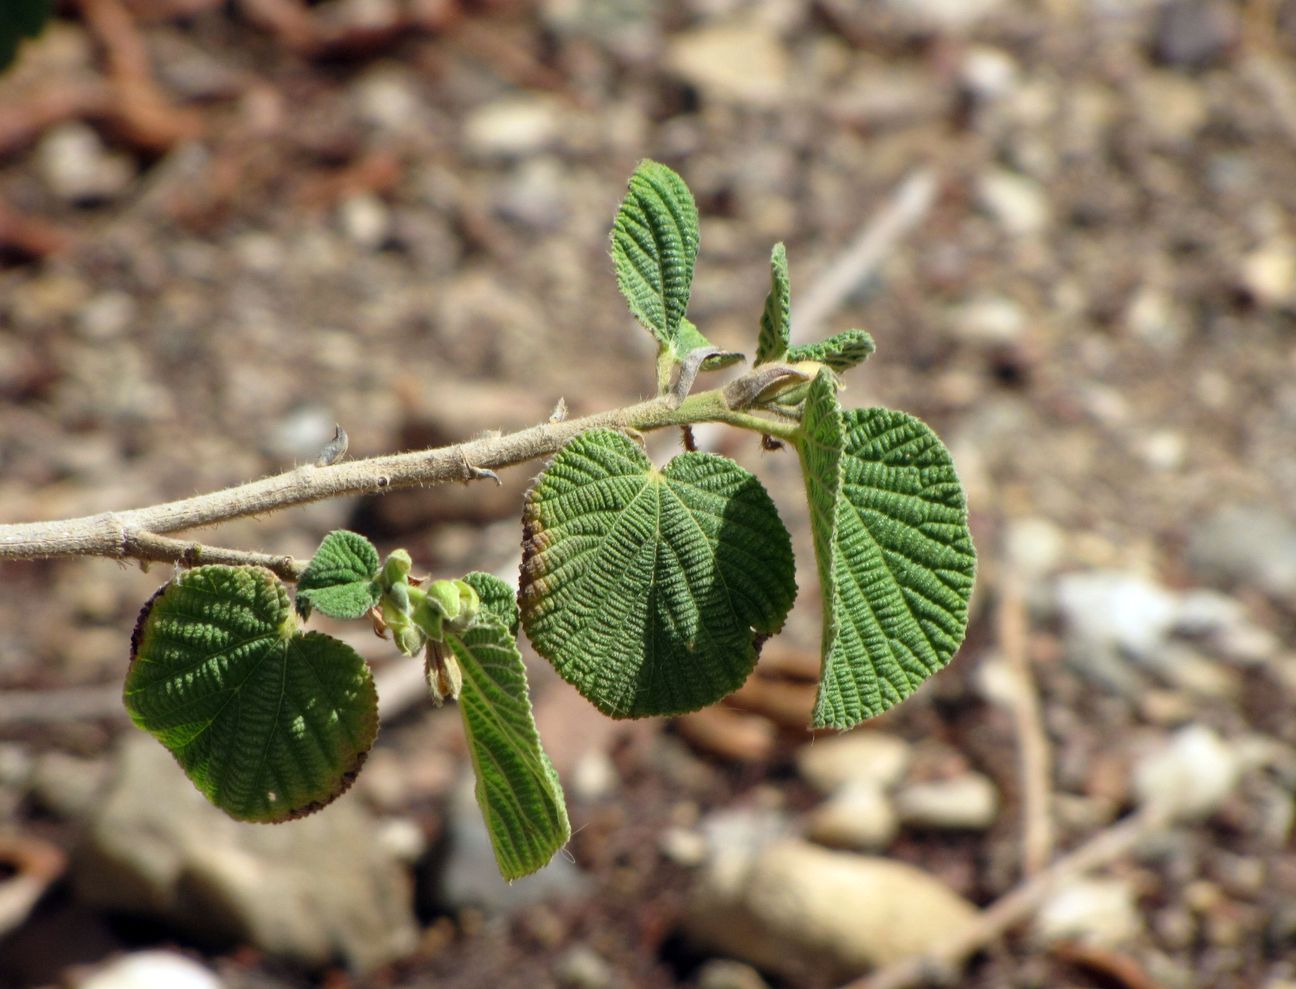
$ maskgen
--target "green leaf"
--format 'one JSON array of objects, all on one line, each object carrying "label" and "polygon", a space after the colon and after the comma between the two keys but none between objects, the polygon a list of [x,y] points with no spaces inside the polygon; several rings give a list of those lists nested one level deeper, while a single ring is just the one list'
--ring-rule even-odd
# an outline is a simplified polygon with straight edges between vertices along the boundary
[{"label": "green leaf", "polygon": [[871,335],[864,330],[852,329],[835,335],[821,342],[793,347],[788,350],[786,358],[789,362],[815,361],[823,364],[840,373],[863,362],[874,352],[875,346]]},{"label": "green leaf", "polygon": [[571,832],[562,790],[555,770],[542,749],[530,705],[524,664],[514,636],[501,623],[489,617],[463,632],[449,634],[446,641],[459,663],[463,679],[459,701],[468,746],[476,776],[476,794],[502,876],[511,881],[541,868],[570,838]]},{"label": "green leaf", "polygon": [[278,822],[312,813],[345,791],[359,770],[378,730],[377,699],[368,667],[357,653],[342,642],[320,633],[301,634],[284,586],[273,574],[260,568],[211,565],[180,573],[144,607],[132,641],[132,662],[126,678],[124,700],[132,720],[170,750],[198,790],[236,820]]},{"label": "green leaf", "polygon": [[756,663],[756,638],[779,630],[797,592],[790,539],[770,498],[756,478],[729,459],[705,453],[684,453],[659,472],[634,442],[611,430],[591,430],[570,441],[545,469],[526,497],[520,600],[524,629],[537,650],[596,707],[613,717],[639,717],[692,711],[719,699],[739,687]]},{"label": "green leaf", "polygon": [[0,70],[7,68],[14,60],[20,41],[25,37],[36,37],[53,14],[53,0],[5,0],[0,6]]},{"label": "green leaf", "polygon": [[775,245],[771,253],[771,287],[766,299],[760,322],[760,332],[756,360],[756,365],[781,360],[788,349],[790,334],[790,280],[785,245],[780,242]]},{"label": "green leaf", "polygon": [[824,607],[822,676],[813,718],[814,727],[849,728],[884,711],[911,694],[929,676],[947,664],[963,640],[976,566],[964,495],[947,450],[924,423],[903,413],[878,408],[843,412],[837,404],[835,376],[827,369],[820,371],[807,396],[798,447],[805,476]]},{"label": "green leaf", "polygon": [[682,178],[667,166],[647,159],[636,168],[612,227],[611,248],[618,285],[633,315],[655,336],[663,349],[673,348],[689,299],[699,239],[698,215],[694,200]]},{"label": "green leaf", "polygon": [[341,619],[360,618],[378,603],[381,591],[375,580],[381,569],[377,550],[364,536],[345,530],[335,530],[326,536],[297,583],[297,610],[306,618],[314,607],[328,616]]},{"label": "green leaf", "polygon": [[[678,360],[682,361],[693,351],[699,349],[715,349],[714,345],[704,336],[690,320],[683,318],[680,323],[678,335],[672,349]],[[716,371],[732,365],[742,360],[744,355],[736,352],[721,352],[704,359],[699,370],[706,371]]]},{"label": "green leaf", "polygon": [[520,619],[518,608],[516,590],[506,582],[494,575],[478,571],[467,573],[463,578],[477,593],[480,599],[481,612],[497,619],[507,627],[513,636],[517,635]]}]

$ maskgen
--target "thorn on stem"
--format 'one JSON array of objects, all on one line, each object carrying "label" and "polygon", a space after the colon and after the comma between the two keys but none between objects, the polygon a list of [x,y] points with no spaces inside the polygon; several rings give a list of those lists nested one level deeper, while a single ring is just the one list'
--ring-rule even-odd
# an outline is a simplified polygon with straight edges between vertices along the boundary
[{"label": "thorn on stem", "polygon": [[689,424],[685,424],[680,427],[682,442],[685,450],[689,452],[696,452],[698,448],[696,444],[694,434]]},{"label": "thorn on stem", "polygon": [[560,423],[566,420],[568,412],[566,403],[564,397],[560,397],[554,407],[548,418],[548,423],[554,424]]},{"label": "thorn on stem", "polygon": [[332,439],[325,445],[314,463],[315,467],[320,468],[333,465],[342,460],[346,453],[349,443],[349,438],[346,432],[340,424],[335,424],[335,433]]},{"label": "thorn on stem", "polygon": [[471,481],[489,479],[494,481],[498,486],[502,485],[502,481],[494,471],[472,465],[468,460],[466,454],[461,448],[459,453],[465,471],[464,484]]},{"label": "thorn on stem", "polygon": [[763,434],[761,438],[762,449],[766,451],[775,451],[782,450],[785,444],[781,441],[776,439],[768,434]]}]

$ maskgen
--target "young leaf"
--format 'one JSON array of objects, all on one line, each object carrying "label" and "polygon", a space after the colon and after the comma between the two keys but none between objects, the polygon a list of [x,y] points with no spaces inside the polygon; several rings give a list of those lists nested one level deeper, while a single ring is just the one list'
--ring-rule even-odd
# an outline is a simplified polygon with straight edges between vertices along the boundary
[{"label": "young leaf", "polygon": [[756,636],[779,630],[797,592],[790,539],[770,498],[756,478],[727,458],[703,453],[684,453],[659,472],[630,438],[609,430],[591,430],[573,439],[555,457],[526,496],[520,600],[524,629],[539,653],[601,711],[618,718],[680,713],[711,704],[740,686],[756,663]]},{"label": "young leaf", "polygon": [[132,720],[170,750],[198,790],[236,820],[278,822],[312,813],[349,787],[374,740],[378,723],[376,694],[367,665],[351,647],[322,633],[300,634],[285,587],[271,572],[258,568],[211,565],[180,573],[145,606],[132,640],[132,662],[126,678],[124,700]]},{"label": "young leaf", "polygon": [[909,415],[884,409],[842,411],[837,403],[835,376],[825,368],[812,384],[806,399],[799,448],[806,484],[824,606],[823,667],[813,721],[815,727],[849,728],[905,699],[930,675],[949,663],[966,630],[967,608],[975,573],[975,554],[968,527],[965,499],[947,451],[926,425]]},{"label": "young leaf", "polygon": [[689,299],[699,239],[698,215],[694,200],[682,178],[667,166],[647,159],[636,168],[612,227],[611,245],[618,285],[633,315],[656,337],[663,350],[673,347]]},{"label": "young leaf", "polygon": [[790,280],[785,245],[781,242],[775,245],[771,253],[771,287],[766,299],[760,322],[760,332],[756,360],[756,365],[781,360],[787,350],[790,337]]},{"label": "young leaf", "polygon": [[476,794],[502,876],[510,881],[532,873],[543,866],[570,838],[570,824],[557,774],[541,747],[529,701],[524,664],[514,636],[499,621],[488,618],[462,632],[448,634],[446,642],[459,663],[463,681],[459,701],[468,746],[477,779]]},{"label": "young leaf", "polygon": [[297,610],[306,618],[314,607],[328,616],[341,619],[359,618],[377,604],[381,593],[374,579],[380,571],[379,555],[375,547],[364,536],[345,530],[335,530],[326,536],[297,583]]},{"label": "young leaf", "polygon": [[478,571],[474,571],[465,575],[462,579],[476,591],[480,599],[481,611],[497,619],[508,628],[511,634],[516,638],[520,619],[518,608],[516,591],[507,583],[494,575]]},{"label": "young leaf", "polygon": [[25,37],[36,37],[53,14],[53,0],[6,0],[0,7],[0,71],[9,66],[15,57],[19,43]]},{"label": "young leaf", "polygon": [[791,363],[814,361],[821,363],[840,373],[863,362],[874,352],[875,346],[871,335],[864,330],[852,329],[835,335],[821,342],[793,347],[787,351],[786,360]]},{"label": "young leaf", "polygon": [[[690,320],[683,318],[680,323],[678,335],[673,348],[678,359],[682,361],[693,351],[699,349],[714,349],[714,345],[704,336]],[[701,371],[714,371],[728,367],[742,360],[744,355],[736,352],[721,352],[706,358],[701,365]]]}]

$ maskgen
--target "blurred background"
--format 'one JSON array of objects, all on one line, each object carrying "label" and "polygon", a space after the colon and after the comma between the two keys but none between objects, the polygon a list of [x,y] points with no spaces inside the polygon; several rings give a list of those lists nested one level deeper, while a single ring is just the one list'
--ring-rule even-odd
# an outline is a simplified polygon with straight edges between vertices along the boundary
[{"label": "blurred background", "polygon": [[[702,437],[763,477],[797,540],[801,593],[791,621],[736,699],[674,722],[610,723],[528,656],[542,738],[564,778],[576,837],[546,871],[508,887],[498,878],[472,798],[456,712],[435,711],[368,631],[334,629],[375,660],[386,707],[382,737],[352,793],[315,817],[279,827],[238,826],[207,806],[160,747],[128,725],[118,697],[136,610],[168,573],[88,559],[0,567],[0,987],[566,987],[829,988],[973,932],[955,986],[1159,989],[1293,989],[1296,980],[1296,199],[1296,4],[1289,0],[543,0],[66,0],[0,86],[0,520],[29,521],[140,507],[312,462],[341,422],[356,458],[541,422],[561,395],[574,416],[632,403],[653,391],[652,343],[624,311],[606,254],[609,224],[635,162],[653,156],[683,173],[702,211],[702,244],[690,315],[716,344],[752,354],[773,241],[789,246],[796,339],[865,326],[879,351],[847,378],[846,406],[884,404],[922,415],[946,439],[966,482],[981,565],[969,639],[953,664],[901,707],[848,736],[811,738],[805,729],[817,672],[818,596],[795,457],[716,430]],[[516,579],[521,497],[538,464],[502,472],[502,482],[315,505],[205,533],[211,543],[308,556],[328,528],[354,527],[438,577],[483,568]],[[978,913],[1081,844],[1116,835],[1115,846],[1001,924],[978,930]]]}]

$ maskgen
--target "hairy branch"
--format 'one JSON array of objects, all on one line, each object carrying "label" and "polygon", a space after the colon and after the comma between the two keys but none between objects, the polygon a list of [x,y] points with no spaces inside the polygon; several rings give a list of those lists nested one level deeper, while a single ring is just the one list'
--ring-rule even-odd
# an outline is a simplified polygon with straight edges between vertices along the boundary
[{"label": "hairy branch", "polygon": [[0,525],[0,561],[87,556],[148,561],[252,564],[266,567],[285,579],[296,579],[302,566],[290,557],[222,549],[164,536],[325,499],[496,477],[493,471],[549,455],[584,430],[600,427],[642,432],[706,421],[723,421],[740,427],[780,435],[789,427],[748,415],[736,415],[728,408],[722,390],[712,390],[683,399],[667,396],[574,420],[551,421],[509,434],[490,436],[451,446],[344,462],[326,466],[305,465],[276,475],[217,491],[154,506],[64,520]]}]

